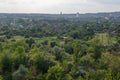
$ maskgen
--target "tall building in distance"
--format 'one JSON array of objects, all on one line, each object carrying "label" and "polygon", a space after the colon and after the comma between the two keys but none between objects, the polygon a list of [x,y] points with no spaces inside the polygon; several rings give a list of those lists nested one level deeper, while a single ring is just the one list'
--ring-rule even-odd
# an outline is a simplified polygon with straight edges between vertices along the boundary
[{"label": "tall building in distance", "polygon": [[63,14],[61,10],[60,15],[62,15]]},{"label": "tall building in distance", "polygon": [[79,16],[79,12],[77,12],[76,15],[77,19]]}]

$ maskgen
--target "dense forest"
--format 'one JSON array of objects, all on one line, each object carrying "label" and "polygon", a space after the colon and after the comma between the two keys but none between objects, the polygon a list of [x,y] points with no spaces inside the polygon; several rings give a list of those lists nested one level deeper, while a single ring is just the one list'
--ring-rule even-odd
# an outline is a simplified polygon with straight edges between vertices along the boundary
[{"label": "dense forest", "polygon": [[0,80],[120,80],[120,12],[115,12],[117,13],[109,13],[87,14],[50,14],[0,14]]}]

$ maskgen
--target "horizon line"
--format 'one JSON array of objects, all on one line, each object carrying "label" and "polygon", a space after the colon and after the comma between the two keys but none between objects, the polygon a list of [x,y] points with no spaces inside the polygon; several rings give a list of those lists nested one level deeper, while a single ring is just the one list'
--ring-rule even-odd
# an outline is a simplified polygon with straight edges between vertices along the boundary
[{"label": "horizon line", "polygon": [[120,11],[114,11],[106,12],[108,11],[104,12],[100,11],[102,12],[93,12],[83,13],[77,12],[69,13],[65,13],[63,12],[61,10],[61,12],[57,13],[46,13],[42,12],[44,13],[32,12],[0,12],[0,14],[47,14],[52,15],[53,14],[54,15],[61,14],[61,13],[62,12],[63,15],[64,14],[78,14],[76,13],[81,14],[92,14],[105,13],[115,13],[120,12]]}]

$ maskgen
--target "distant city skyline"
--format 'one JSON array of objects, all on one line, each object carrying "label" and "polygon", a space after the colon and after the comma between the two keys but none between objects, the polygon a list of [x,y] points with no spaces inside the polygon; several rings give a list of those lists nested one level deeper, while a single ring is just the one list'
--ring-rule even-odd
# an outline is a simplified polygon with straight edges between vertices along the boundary
[{"label": "distant city skyline", "polygon": [[111,12],[120,11],[120,0],[0,0],[0,13],[43,13],[58,14],[61,12],[64,14],[65,12],[65,14],[70,13],[78,13],[76,12],[83,13],[90,13],[105,12]]}]

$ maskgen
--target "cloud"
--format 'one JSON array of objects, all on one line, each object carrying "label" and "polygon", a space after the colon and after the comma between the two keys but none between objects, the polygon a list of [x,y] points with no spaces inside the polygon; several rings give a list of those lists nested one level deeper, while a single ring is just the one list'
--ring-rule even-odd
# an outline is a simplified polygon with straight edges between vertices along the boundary
[{"label": "cloud", "polygon": [[120,0],[88,0],[90,1],[102,4],[107,4],[112,5],[110,4],[115,5],[120,5]]},{"label": "cloud", "polygon": [[120,0],[0,0],[0,12],[9,12],[13,13],[11,12],[18,13],[16,12],[20,13],[18,12],[23,13],[27,13],[25,12],[30,13],[60,13],[58,12],[63,11],[63,13],[74,13],[78,12],[82,13],[97,12],[104,12],[108,11],[109,12],[114,11],[118,11],[120,10],[119,6],[120,8]]}]

